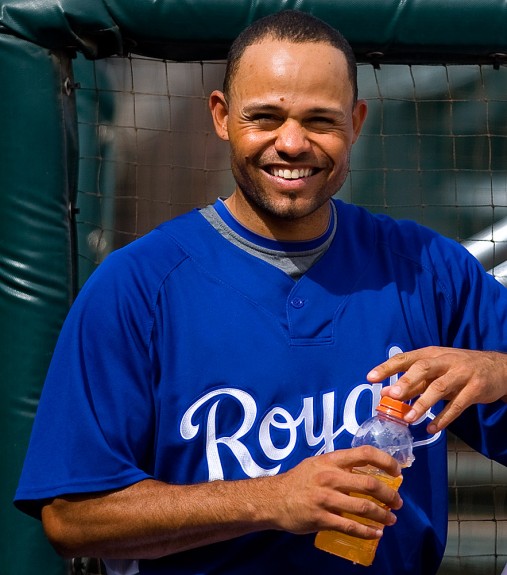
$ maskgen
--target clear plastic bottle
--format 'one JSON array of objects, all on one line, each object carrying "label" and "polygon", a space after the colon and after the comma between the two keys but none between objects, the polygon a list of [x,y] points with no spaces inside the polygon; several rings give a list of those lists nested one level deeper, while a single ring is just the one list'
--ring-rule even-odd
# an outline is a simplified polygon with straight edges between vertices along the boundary
[{"label": "clear plastic bottle", "polygon": [[[376,409],[377,415],[369,419],[361,425],[352,441],[352,447],[363,445],[371,445],[388,453],[398,461],[402,468],[411,466],[414,460],[413,451],[413,439],[407,424],[403,419],[404,415],[411,409],[409,405],[389,397],[383,397]],[[335,531],[320,531],[315,538],[315,547],[365,566],[371,565],[374,559],[379,540],[375,539],[366,540]],[[392,477],[379,469],[369,465],[364,467],[352,469],[354,473],[371,474],[397,491],[402,481],[402,476]],[[343,517],[349,517],[361,523],[383,528],[381,524],[351,514],[343,513]],[[380,505],[385,506],[373,498],[357,493],[351,493],[351,495],[372,500]]]}]

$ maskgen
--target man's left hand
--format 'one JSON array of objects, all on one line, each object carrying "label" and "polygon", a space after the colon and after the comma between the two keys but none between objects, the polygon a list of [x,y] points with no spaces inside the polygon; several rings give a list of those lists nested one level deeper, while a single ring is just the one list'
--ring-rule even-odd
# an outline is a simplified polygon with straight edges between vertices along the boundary
[{"label": "man's left hand", "polygon": [[421,417],[440,400],[446,400],[447,404],[443,410],[428,426],[428,433],[436,433],[446,427],[468,407],[478,403],[490,403],[500,399],[507,402],[507,354],[497,352],[469,350],[432,346],[398,354],[371,370],[366,378],[372,383],[378,383],[395,374],[403,373],[396,383],[382,389],[382,395],[388,395],[394,399],[407,400],[419,396],[412,406],[411,411],[404,417],[407,422],[412,423]]}]

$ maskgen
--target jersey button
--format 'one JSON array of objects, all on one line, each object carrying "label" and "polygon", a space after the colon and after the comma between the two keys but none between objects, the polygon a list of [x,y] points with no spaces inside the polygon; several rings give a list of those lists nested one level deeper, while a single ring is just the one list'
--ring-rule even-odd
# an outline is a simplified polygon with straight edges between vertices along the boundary
[{"label": "jersey button", "polygon": [[303,307],[305,303],[305,302],[302,298],[296,297],[291,300],[291,304],[294,308],[299,309]]}]

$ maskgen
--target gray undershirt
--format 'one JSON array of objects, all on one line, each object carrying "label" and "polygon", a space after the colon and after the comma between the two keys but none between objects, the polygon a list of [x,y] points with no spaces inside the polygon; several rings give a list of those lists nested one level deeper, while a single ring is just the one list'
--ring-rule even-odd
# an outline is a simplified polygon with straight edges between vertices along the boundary
[{"label": "gray undershirt", "polygon": [[336,208],[332,202],[331,206],[334,213],[334,223],[332,231],[323,243],[313,249],[294,252],[272,250],[256,244],[244,238],[233,230],[225,223],[212,205],[208,205],[200,211],[205,218],[222,236],[235,245],[252,255],[278,268],[295,280],[298,280],[314,264],[318,261],[326,251],[333,240],[337,227],[337,215]]}]

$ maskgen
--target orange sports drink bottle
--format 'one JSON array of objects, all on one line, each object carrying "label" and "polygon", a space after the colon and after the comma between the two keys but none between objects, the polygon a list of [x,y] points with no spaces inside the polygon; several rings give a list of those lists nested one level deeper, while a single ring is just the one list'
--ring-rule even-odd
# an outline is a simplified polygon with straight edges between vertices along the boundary
[{"label": "orange sports drink bottle", "polygon": [[[387,452],[397,460],[402,467],[409,467],[415,459],[412,452],[413,440],[408,425],[403,419],[404,415],[410,410],[410,406],[400,401],[387,397],[383,397],[376,409],[377,415],[369,419],[360,426],[352,441],[352,447],[368,444]],[[362,565],[367,566],[371,565],[374,559],[379,539],[364,539],[345,534],[337,531],[321,531],[316,535],[315,546],[320,549]],[[354,468],[353,473],[374,475],[377,479],[387,484],[397,491],[402,482],[402,476],[392,477],[383,471],[372,466],[366,466],[359,468]],[[373,526],[377,528],[383,528],[381,524],[347,513],[343,513],[343,517],[349,517],[360,523]],[[359,493],[349,493],[353,496],[369,499],[384,507],[386,506],[373,498]]]}]

